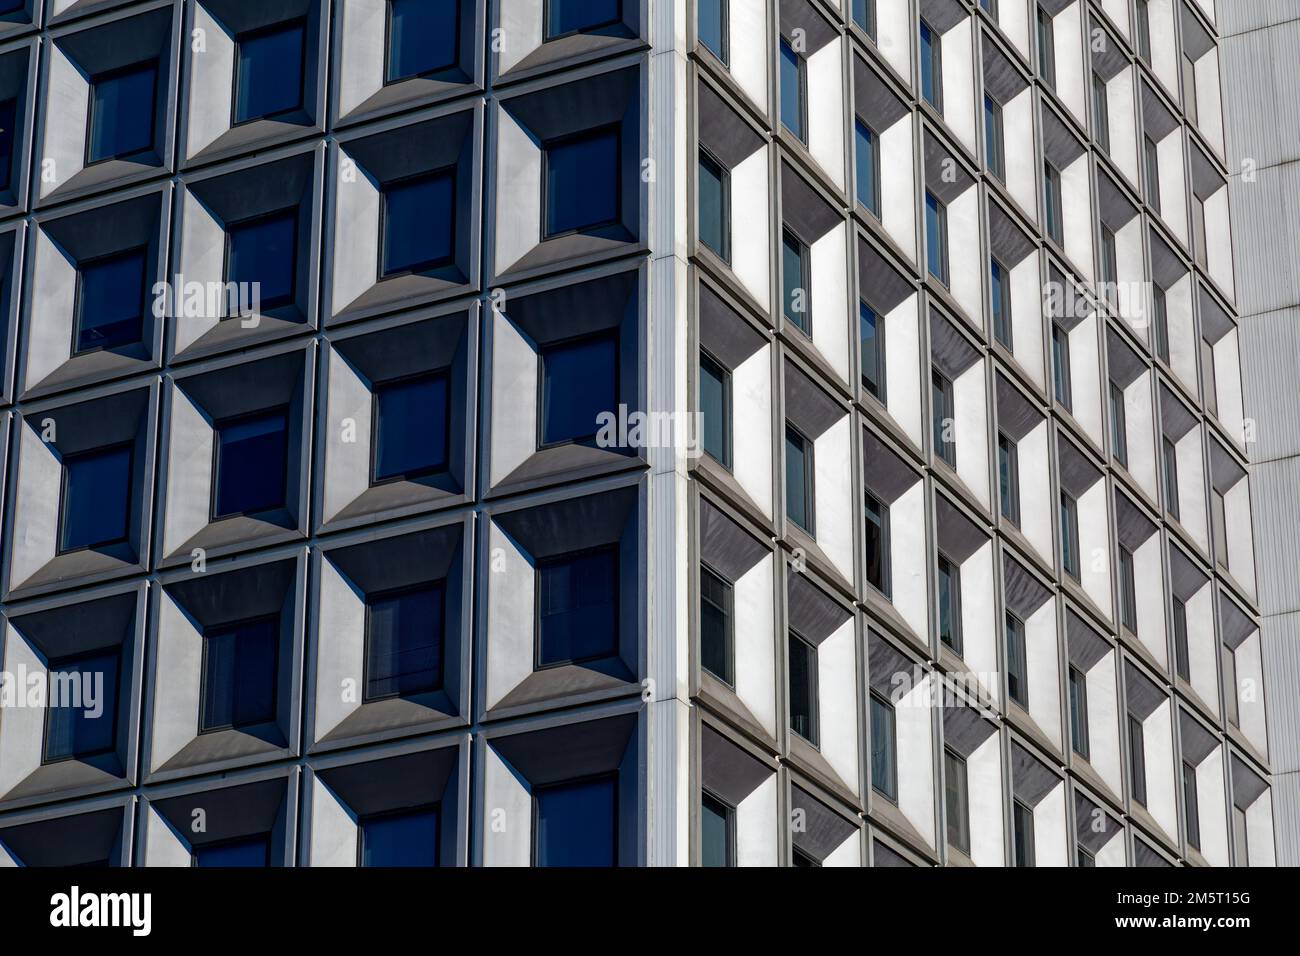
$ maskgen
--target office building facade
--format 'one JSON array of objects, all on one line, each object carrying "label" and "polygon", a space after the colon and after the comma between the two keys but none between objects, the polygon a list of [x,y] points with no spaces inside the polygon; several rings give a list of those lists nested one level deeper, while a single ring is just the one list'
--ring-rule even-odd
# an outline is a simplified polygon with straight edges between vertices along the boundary
[{"label": "office building facade", "polygon": [[1216,3],[1211,0],[294,0],[29,0],[0,15],[0,122],[9,132],[9,186],[0,195],[0,255],[5,265],[3,664],[10,693],[0,709],[0,861],[24,865],[1266,865],[1275,861],[1269,741],[1238,326]]}]

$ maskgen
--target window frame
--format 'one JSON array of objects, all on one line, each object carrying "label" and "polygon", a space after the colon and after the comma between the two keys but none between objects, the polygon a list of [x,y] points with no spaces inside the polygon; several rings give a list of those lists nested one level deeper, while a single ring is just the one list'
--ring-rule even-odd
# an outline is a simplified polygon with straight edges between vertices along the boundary
[{"label": "window frame", "polygon": [[[867,583],[887,599],[892,599],[891,529],[889,504],[875,494],[869,487],[864,490],[864,521],[875,526],[877,539],[880,544],[880,553],[878,564],[880,571],[880,584],[870,581],[870,572],[871,556],[868,549],[863,572],[867,575]],[[876,515],[872,516],[871,503],[876,504]]]},{"label": "window frame", "polygon": [[[305,110],[306,85],[305,76],[309,61],[307,17],[304,15],[266,24],[236,35],[234,39],[234,61],[232,71],[232,91],[229,124],[231,130],[264,120],[271,120]],[[300,66],[298,76],[298,102],[296,106],[240,120],[238,116],[239,107],[241,46],[246,42],[297,28],[300,35]],[[385,37],[385,52],[388,44]]]},{"label": "window frame", "polygon": [[[869,694],[869,754],[872,791],[878,794],[894,805],[898,804],[897,727],[896,710],[892,702],[874,689]],[[877,753],[883,754],[883,769],[887,770],[886,780],[881,781],[877,769]],[[880,740],[887,746],[881,751],[876,750],[876,731],[878,724],[884,734]]]},{"label": "window frame", "polygon": [[393,19],[393,8],[395,0],[384,0],[385,12],[383,74],[383,89],[414,79],[430,79],[459,67],[460,39],[462,24],[462,0],[452,0],[454,11],[453,35],[456,39],[454,46],[454,57],[450,62],[419,72],[398,77],[392,77]]},{"label": "window frame", "polygon": [[730,0],[716,0],[719,6],[720,34],[722,50],[717,52],[703,40],[699,26],[700,22],[700,6],[698,1],[695,6],[695,33],[696,45],[706,50],[711,54],[725,67],[729,70],[730,39],[729,35],[730,19]]},{"label": "window frame", "polygon": [[1160,215],[1161,211],[1159,171],[1158,144],[1143,132],[1143,148],[1144,198],[1153,211]]},{"label": "window frame", "polygon": [[1127,418],[1124,391],[1114,380],[1110,380],[1108,391],[1110,402],[1112,458],[1127,470],[1128,466],[1127,431]]},{"label": "window frame", "polygon": [[[158,126],[159,84],[164,81],[161,58],[153,57],[120,66],[95,75],[90,79],[89,88],[83,159],[83,168],[88,169],[93,166],[112,161],[129,161],[133,158],[157,152],[159,133]],[[149,125],[152,133],[149,147],[93,158],[92,150],[94,125],[96,112],[96,88],[103,82],[122,78],[147,69],[152,70],[154,91],[150,104],[150,116]],[[18,122],[22,122],[21,113]]]},{"label": "window frame", "polygon": [[[881,192],[881,150],[879,134],[860,115],[854,114],[854,143],[855,203],[862,206],[878,220],[881,218],[880,202]],[[871,181],[868,185],[870,202],[864,202],[862,195],[862,182],[857,175],[860,164],[859,157],[859,147],[865,140],[870,150]]]},{"label": "window frame", "polygon": [[1013,796],[1012,821],[1013,867],[1036,867],[1035,842],[1035,833],[1033,808],[1020,799]]},{"label": "window frame", "polygon": [[1005,138],[1002,105],[986,92],[984,96],[984,119],[986,166],[995,178],[1005,185],[1006,180],[1005,161]]},{"label": "window frame", "polygon": [[614,18],[599,22],[588,24],[576,29],[556,34],[550,34],[552,0],[543,0],[542,21],[543,32],[542,37],[543,43],[548,43],[617,25],[624,23],[624,13],[623,0],[614,0],[617,6],[617,14]]},{"label": "window frame", "polygon": [[1057,322],[1053,322],[1051,337],[1053,384],[1053,399],[1072,414],[1072,385],[1069,332]]},{"label": "window frame", "polygon": [[[225,622],[206,629],[201,636],[202,646],[199,688],[198,736],[262,726],[276,721],[275,714],[268,720],[246,723],[235,723],[207,726],[203,723],[209,697],[209,649],[211,640],[227,636],[250,626],[273,622],[277,630],[283,625],[280,612],[274,612],[269,614],[257,615]],[[273,654],[272,672],[275,678],[273,684],[272,709],[279,710],[279,673],[281,661],[279,633],[272,642]]]},{"label": "window frame", "polygon": [[[456,253],[457,203],[457,179],[455,165],[438,169],[419,172],[384,182],[380,186],[378,237],[379,256],[376,265],[376,282],[382,282],[391,279],[420,274],[439,268],[455,264]],[[385,262],[389,245],[387,234],[389,190],[407,188],[448,176],[451,183],[451,213],[450,218],[451,248],[447,255],[440,258],[420,260],[408,266],[392,271],[385,270]]]},{"label": "window frame", "polygon": [[[936,622],[940,644],[947,647],[960,658],[963,656],[964,642],[961,615],[962,608],[960,566],[941,551],[937,551],[936,572],[936,585],[940,576],[946,576],[948,581],[950,634],[952,641],[945,640],[941,627],[943,605],[939,604]],[[942,602],[942,587],[936,586],[936,598],[938,602]]]},{"label": "window frame", "polygon": [[1128,712],[1129,768],[1132,800],[1139,806],[1146,807],[1147,795],[1145,772],[1146,768],[1144,730],[1142,721]]},{"label": "window frame", "polygon": [[[725,469],[730,472],[733,464],[734,444],[733,417],[734,413],[733,394],[733,378],[732,371],[726,367],[701,346],[699,353],[699,365],[702,374],[707,364],[721,374],[708,373],[720,381],[722,392],[722,408],[721,413],[722,423],[723,458],[719,458],[706,448],[702,434],[700,445],[701,450]],[[703,415],[703,402],[700,401],[700,411]]]},{"label": "window frame", "polygon": [[[791,432],[799,440],[803,454],[803,505],[807,523],[806,527],[790,515],[790,487],[785,487],[786,503],[786,518],[809,536],[816,538],[815,481],[815,443],[787,419],[785,423],[786,433],[786,446],[790,444]],[[788,446],[785,450],[788,458]]]},{"label": "window frame", "polygon": [[[609,327],[541,344],[537,354],[538,372],[535,398],[537,413],[535,439],[537,452],[565,446],[581,444],[592,441],[600,431],[600,427],[593,423],[590,433],[552,441],[545,441],[545,432],[547,420],[546,389],[546,355],[558,349],[565,349],[600,340],[610,340],[613,350],[612,365],[615,406],[620,395],[621,375],[622,344],[616,327]],[[618,407],[606,410],[616,412]]]},{"label": "window frame", "polygon": [[[950,268],[948,238],[947,206],[932,190],[926,189],[926,274],[935,278],[947,289],[950,282]],[[935,263],[931,260],[930,225],[932,208],[933,214],[935,237],[935,252],[939,260],[938,264],[942,274],[934,272]]]},{"label": "window frame", "polygon": [[1190,683],[1190,648],[1185,603],[1175,595],[1171,595],[1171,615],[1170,628],[1174,644],[1175,656],[1175,676]]},{"label": "window frame", "polygon": [[807,63],[806,57],[795,49],[792,40],[780,33],[778,55],[780,59],[785,59],[787,50],[796,66],[799,130],[792,129],[786,121],[784,113],[784,92],[781,88],[783,70],[779,62],[777,72],[778,88],[778,119],[780,126],[791,134],[795,139],[806,147],[808,143],[808,96]]},{"label": "window frame", "polygon": [[[622,568],[618,545],[613,543],[576,549],[536,560],[534,566],[533,611],[534,615],[533,638],[533,673],[568,666],[574,666],[595,661],[609,660],[619,656],[622,633],[620,581]],[[544,663],[542,659],[542,592],[541,577],[544,568],[572,562],[574,558],[606,552],[611,555],[613,564],[612,616],[615,625],[612,653],[553,661]]]},{"label": "window frame", "polygon": [[612,818],[611,855],[616,867],[620,860],[619,834],[621,817],[619,775],[617,771],[606,771],[556,781],[541,785],[533,785],[529,793],[531,806],[530,865],[535,868],[541,867],[538,842],[541,794],[547,791],[606,781],[611,781],[613,793]]},{"label": "window frame", "polygon": [[1118,268],[1116,236],[1104,221],[1099,223],[1098,240],[1103,287],[1101,296],[1114,310],[1118,311]]},{"label": "window frame", "polygon": [[1177,446],[1167,435],[1161,434],[1161,466],[1163,481],[1163,490],[1165,498],[1164,509],[1169,516],[1176,520],[1180,520],[1179,486],[1178,481]]},{"label": "window frame", "polygon": [[1068,666],[1067,685],[1069,708],[1071,747],[1072,751],[1086,761],[1090,759],[1090,738],[1088,720],[1088,695],[1086,673],[1072,664]]},{"label": "window frame", "polygon": [[[209,499],[209,523],[234,517],[258,515],[286,508],[291,498],[289,478],[292,471],[290,459],[292,444],[290,433],[291,408],[289,404],[283,404],[227,417],[214,422],[213,428],[214,436],[212,458],[212,478]],[[218,513],[217,509],[220,496],[222,432],[226,428],[248,421],[271,417],[277,414],[283,415],[285,424],[283,432],[285,451],[285,476],[284,499],[279,505],[254,512],[242,512]]]},{"label": "window frame", "polygon": [[415,806],[401,807],[370,814],[359,814],[357,820],[357,843],[356,868],[364,868],[366,826],[371,823],[388,818],[394,818],[432,812],[436,818],[434,849],[433,855],[435,862],[433,867],[439,867],[442,847],[441,831],[443,823],[442,806],[440,801]]},{"label": "window frame", "polygon": [[[540,234],[539,243],[580,234],[621,224],[623,213],[623,164],[622,121],[617,121],[556,136],[543,142],[541,148],[540,196]],[[615,149],[614,176],[614,210],[611,218],[557,231],[550,231],[551,211],[552,205],[549,186],[550,153],[552,149],[600,139],[612,132]]]},{"label": "window frame", "polygon": [[47,661],[47,681],[53,682],[50,675],[67,670],[70,666],[94,659],[111,656],[114,662],[113,697],[103,703],[112,706],[112,727],[108,738],[114,742],[109,747],[81,753],[74,752],[65,756],[51,758],[49,754],[50,736],[50,717],[52,706],[48,697],[44,707],[40,766],[44,766],[71,761],[81,761],[98,756],[115,753],[119,727],[119,702],[121,691],[122,663],[122,650],[120,645],[109,648],[100,647]]},{"label": "window frame", "polygon": [[[931,365],[932,442],[935,446],[934,455],[954,470],[956,469],[956,436],[950,442],[942,437],[945,430],[942,422],[953,422],[955,431],[955,418],[954,391],[952,382],[937,366]],[[936,409],[934,400],[936,391],[942,399],[942,409]],[[938,425],[938,434],[933,433]]]},{"label": "window frame", "polygon": [[1134,553],[1121,543],[1117,547],[1117,567],[1119,582],[1120,614],[1120,624],[1131,633],[1137,635],[1137,616]]},{"label": "window frame", "polygon": [[1107,83],[1095,69],[1092,73],[1092,99],[1094,128],[1093,132],[1094,138],[1103,151],[1109,156],[1110,151],[1109,111]]},{"label": "window frame", "polygon": [[[807,337],[812,339],[811,280],[811,265],[810,246],[786,224],[782,224],[782,243],[783,247],[781,263],[782,275],[782,317]],[[800,266],[799,285],[794,288],[802,293],[803,309],[795,314],[803,315],[803,322],[796,318],[786,300],[785,252],[787,246],[798,255]]]},{"label": "window frame", "polygon": [[1185,759],[1181,766],[1181,779],[1188,846],[1199,851],[1200,843],[1199,801],[1196,785],[1196,767]]},{"label": "window frame", "polygon": [[790,732],[815,749],[820,749],[820,691],[818,647],[800,634],[795,627],[787,627],[787,664],[786,669],[787,691],[790,704],[793,705],[794,693],[793,675],[791,672],[789,651],[796,642],[803,645],[806,650],[808,664],[807,689],[810,705],[808,718],[810,734],[804,734],[795,728],[795,716],[792,705],[789,709],[788,723]]},{"label": "window frame", "polygon": [[[1019,487],[1018,444],[1003,432],[999,432],[998,441],[999,513],[1016,527],[1020,528],[1021,518]],[[1005,454],[1007,481],[1005,490],[1002,483],[1003,470],[1002,465]]]},{"label": "window frame", "polygon": [[[1027,711],[1029,707],[1027,640],[1025,624],[1012,610],[1008,609],[1004,612],[1004,640],[1007,656],[1007,676],[1008,698]],[[1013,680],[1019,689],[1013,691]]]},{"label": "window frame", "polygon": [[1037,71],[1039,76],[1051,90],[1056,91],[1057,81],[1054,41],[1055,34],[1053,18],[1040,3],[1039,3],[1036,7],[1036,24],[1035,33],[1037,45]]},{"label": "window frame", "polygon": [[1148,0],[1134,0],[1136,27],[1136,45],[1139,58],[1150,67],[1151,64],[1151,38]]},{"label": "window frame", "polygon": [[[91,448],[64,455],[60,461],[60,480],[58,520],[56,531],[57,539],[56,552],[60,556],[78,553],[130,541],[135,508],[135,503],[131,480],[135,472],[135,440]],[[124,449],[128,452],[128,495],[125,505],[125,534],[121,537],[92,543],[74,548],[66,548],[69,480],[69,461],[102,456]]]},{"label": "window frame", "polygon": [[[942,34],[935,30],[924,17],[920,17],[918,31],[920,67],[919,78],[919,90],[922,101],[930,104],[941,117],[943,112]],[[931,80],[931,95],[927,95],[925,88],[925,69],[928,64]],[[929,53],[928,62],[925,54],[928,46]]]},{"label": "window frame", "polygon": [[1064,248],[1064,237],[1062,183],[1060,171],[1048,158],[1043,159],[1044,234],[1058,247]]},{"label": "window frame", "polygon": [[[1010,272],[1002,262],[994,256],[990,256],[990,311],[994,340],[1010,352],[1014,353],[1013,344],[1014,338],[1012,322],[1012,307],[1010,283]],[[998,292],[996,299],[993,295],[995,286]],[[995,307],[995,302],[999,303],[1001,307]]]},{"label": "window frame", "polygon": [[[115,348],[128,348],[135,344],[142,344],[145,330],[145,318],[149,313],[151,294],[149,245],[133,246],[80,261],[74,269],[75,281],[73,320],[71,334],[71,357],[77,357]],[[83,272],[88,268],[133,257],[138,254],[143,258],[142,268],[141,299],[136,317],[141,326],[141,339],[136,342],[117,345],[100,345],[82,349],[79,342],[85,302]]]},{"label": "window frame", "polygon": [[737,839],[737,809],[708,788],[701,786],[701,856],[700,863],[701,867],[706,866],[703,857],[703,808],[706,801],[710,801],[722,810],[722,814],[725,830],[725,854],[727,861],[723,866],[727,868],[734,868],[738,866]]},{"label": "window frame", "polygon": [[[873,43],[877,43],[877,21],[876,0],[853,0],[850,10],[849,22],[859,27]],[[859,3],[863,11],[863,20],[859,20],[857,16]]]},{"label": "window frame", "polygon": [[[884,317],[863,298],[859,298],[858,318],[859,332],[858,339],[860,366],[860,375],[862,387],[879,402],[887,407],[887,383],[886,370],[887,356],[885,350],[885,326]],[[872,316],[873,335],[875,358],[875,387],[869,384],[866,377],[867,362],[863,361],[862,348],[862,324],[865,317],[864,311]]]},{"label": "window frame", "polygon": [[436,686],[416,693],[421,694],[436,693],[445,689],[447,665],[446,626],[447,602],[447,580],[444,578],[429,582],[419,582],[366,594],[364,603],[365,613],[363,643],[362,704],[395,699],[410,699],[410,695],[399,692],[388,694],[370,694],[371,647],[373,623],[372,608],[374,603],[402,597],[406,595],[425,592],[440,592],[443,620],[438,622],[440,638],[438,647],[440,678]]},{"label": "window frame", "polygon": [[[259,284],[258,308],[262,314],[296,303],[298,299],[298,270],[300,249],[301,211],[298,204],[255,214],[233,222],[224,223],[223,281],[228,285],[237,281],[230,275],[235,242],[232,234],[269,220],[291,217],[293,222],[292,236],[293,244],[290,253],[291,266],[289,291],[286,295],[273,297],[264,301],[260,295],[260,278],[253,280]],[[225,320],[234,316],[224,315]]]},{"label": "window frame", "polygon": [[[729,169],[701,143],[697,151],[696,206],[697,238],[700,245],[708,249],[727,265],[731,265],[731,174]],[[716,167],[720,196],[720,218],[719,227],[722,249],[716,249],[704,238],[703,219],[700,213],[700,170],[708,166]]]},{"label": "window frame", "polygon": [[1073,581],[1081,584],[1081,559],[1078,526],[1078,510],[1077,499],[1063,487],[1059,495],[1058,514],[1059,528],[1061,535],[1061,554],[1063,571]]},{"label": "window frame", "polygon": [[1225,706],[1225,716],[1228,723],[1231,727],[1240,729],[1240,701],[1235,654],[1235,650],[1225,643],[1221,643],[1221,667],[1223,671],[1222,677],[1224,686]]},{"label": "window frame", "polygon": [[706,591],[702,583],[699,586],[699,599],[702,605],[706,602],[720,611],[724,621],[723,646],[723,655],[728,673],[724,675],[716,672],[707,666],[704,661],[705,656],[703,646],[704,634],[702,606],[700,614],[699,639],[699,660],[700,668],[730,688],[735,689],[735,601],[734,584],[702,559],[699,564],[700,579],[706,574],[712,576],[725,587],[726,605],[722,606],[706,596]]},{"label": "window frame", "polygon": [[[969,856],[970,851],[969,789],[967,761],[951,747],[944,747],[944,790],[947,843]],[[954,816],[957,824],[954,834]]]},{"label": "window frame", "polygon": [[1152,281],[1153,335],[1153,346],[1156,358],[1166,365],[1170,364],[1168,313],[1167,299],[1165,289]]},{"label": "window frame", "polygon": [[[375,383],[371,392],[371,437],[369,484],[371,488],[401,481],[409,481],[426,476],[448,474],[450,470],[452,435],[452,394],[451,377],[448,368],[419,372]],[[405,386],[426,382],[434,382],[440,379],[446,383],[446,400],[444,404],[444,434],[447,446],[444,452],[444,462],[442,466],[427,466],[383,477],[378,477],[378,461],[380,426],[380,406],[383,393]]]},{"label": "window frame", "polygon": [[203,868],[198,859],[200,852],[220,849],[245,844],[257,844],[264,849],[264,866],[268,868],[272,867],[271,835],[265,832],[244,835],[202,844],[192,848],[190,868]]}]

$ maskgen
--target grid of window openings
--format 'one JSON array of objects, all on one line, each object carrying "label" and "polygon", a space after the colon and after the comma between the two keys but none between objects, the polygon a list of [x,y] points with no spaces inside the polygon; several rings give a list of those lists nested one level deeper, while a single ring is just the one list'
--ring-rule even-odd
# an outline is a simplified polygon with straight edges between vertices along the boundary
[{"label": "grid of window openings", "polygon": [[[474,0],[302,0],[273,4],[200,0],[8,4],[0,23],[0,291],[3,314],[3,672],[48,674],[50,700],[0,702],[0,861],[21,865],[268,866],[630,865],[642,862],[644,705],[645,453],[597,440],[600,412],[645,406],[647,246],[639,165],[646,148],[647,6],[637,0],[551,0],[505,5]],[[536,19],[499,51],[487,39],[504,15]],[[734,613],[719,577],[719,616]],[[730,190],[719,160],[718,201]]]},{"label": "grid of window openings", "polygon": [[[88,692],[0,715],[0,853],[23,865],[833,865],[1266,863],[1271,854],[1263,701],[1243,692],[1260,670],[1225,211],[1214,22],[1201,0],[1173,4],[935,0],[697,0],[687,6],[688,109],[663,100],[646,0],[520,0],[526,33],[489,43],[503,4],[489,0],[400,0],[259,5],[210,0],[122,0],[61,10],[30,3],[0,26],[0,283],[4,448],[3,666]],[[600,439],[600,413],[649,408],[700,413],[697,457]],[[691,788],[687,806],[646,758],[668,726]],[[922,705],[945,676],[969,674],[969,700]],[[650,815],[687,839],[669,849],[647,838]],[[688,183],[654,172],[694,160]],[[1084,24],[1108,36],[1102,51],[1083,44]]]},{"label": "grid of window openings", "polygon": [[1227,203],[1214,3],[1128,0],[773,0],[695,0],[691,84],[693,389],[704,441],[694,466],[692,704],[697,717],[692,863],[734,865],[1268,865],[1273,859],[1265,708],[1251,689],[1262,668]]}]

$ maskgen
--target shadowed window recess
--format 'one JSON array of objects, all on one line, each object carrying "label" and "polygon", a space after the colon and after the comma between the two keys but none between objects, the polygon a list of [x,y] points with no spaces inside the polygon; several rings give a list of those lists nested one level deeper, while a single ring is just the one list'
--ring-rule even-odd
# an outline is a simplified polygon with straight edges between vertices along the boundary
[{"label": "shadowed window recess", "polygon": [[534,789],[534,865],[541,867],[611,867],[617,865],[618,793],[616,778],[610,775],[589,779],[541,786]]},{"label": "shadowed window recess", "polygon": [[99,74],[90,81],[92,85],[86,160],[87,165],[111,159],[127,159],[152,150],[154,146],[155,122],[158,77],[158,61],[148,61]]},{"label": "shadowed window recess", "polygon": [[297,206],[232,224],[227,228],[227,252],[226,281],[242,286],[246,285],[257,291],[242,299],[250,299],[262,313],[294,302],[296,288]]},{"label": "shadowed window recess", "polygon": [[252,514],[283,507],[287,498],[288,409],[276,409],[226,420],[217,425],[213,490],[213,519],[245,514]]},{"label": "shadowed window recess", "polygon": [[621,153],[618,127],[606,127],[548,141],[544,146],[545,220],[544,239],[616,223],[619,219],[619,170]]},{"label": "shadowed window recess", "polygon": [[411,696],[440,689],[443,685],[446,592],[444,581],[372,596],[367,600],[365,701]]},{"label": "shadowed window recess", "polygon": [[118,650],[94,652],[49,662],[50,697],[46,711],[43,764],[70,759],[84,759],[113,751],[116,739],[117,695],[119,678],[120,656]]},{"label": "shadowed window recess", "polygon": [[398,479],[408,480],[446,471],[448,467],[450,411],[448,377],[445,372],[379,384],[374,391],[374,450],[371,484]]},{"label": "shadowed window recess", "polygon": [[423,272],[454,263],[456,226],[456,196],[454,171],[445,170],[385,184],[383,188],[383,209],[381,278],[416,272]]},{"label": "shadowed window recess", "polygon": [[405,809],[362,817],[359,822],[359,865],[363,867],[435,867],[439,865],[439,839],[440,809],[436,805],[412,809]]},{"label": "shadowed window recess", "polygon": [[255,836],[205,845],[195,848],[192,859],[192,865],[197,867],[270,867],[270,836]]},{"label": "shadowed window recess", "polygon": [[73,354],[77,355],[101,349],[112,349],[140,342],[142,337],[146,294],[147,249],[137,248],[85,261],[80,266],[78,273],[77,317]]},{"label": "shadowed window recess", "polygon": [[105,546],[127,540],[131,513],[133,454],[132,445],[124,445],[67,455],[63,461],[62,503],[60,510],[60,551],[65,552]]},{"label": "shadowed window recess", "polygon": [[614,548],[608,547],[541,560],[537,566],[538,618],[537,667],[543,667],[597,660],[618,654],[618,557]]},{"label": "shadowed window recess", "polygon": [[458,59],[459,16],[461,4],[458,0],[389,0],[387,62],[385,73],[386,83],[392,83],[418,76],[432,76],[456,68]]},{"label": "shadowed window recess", "polygon": [[299,21],[276,24],[246,33],[237,38],[233,125],[259,119],[272,118],[300,111],[303,106],[304,80],[304,65],[306,50],[306,23]]},{"label": "shadowed window recess", "polygon": [[211,629],[204,635],[203,680],[203,696],[199,731],[203,733],[254,726],[275,720],[279,633],[280,621],[275,615]]},{"label": "shadowed window recess", "polygon": [[604,333],[543,347],[541,353],[541,387],[540,446],[545,447],[567,442],[588,440],[598,432],[598,416],[603,412],[617,413],[617,345],[613,334]]},{"label": "shadowed window recess", "polygon": [[545,41],[550,41],[577,33],[594,31],[620,23],[622,18],[622,0],[544,0],[546,16]]}]

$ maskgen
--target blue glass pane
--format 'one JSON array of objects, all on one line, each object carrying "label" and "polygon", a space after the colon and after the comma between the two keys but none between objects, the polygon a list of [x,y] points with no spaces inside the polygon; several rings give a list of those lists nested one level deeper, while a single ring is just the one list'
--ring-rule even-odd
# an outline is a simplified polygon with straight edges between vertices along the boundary
[{"label": "blue glass pane", "polygon": [[0,0],[0,15],[4,15],[21,11],[25,9],[26,0]]},{"label": "blue glass pane", "polygon": [[874,26],[872,17],[874,0],[852,0],[852,17],[855,23],[870,35],[874,33]]},{"label": "blue glass pane", "polygon": [[0,190],[8,190],[11,184],[17,116],[17,100],[11,99],[0,102]]},{"label": "blue glass pane", "polygon": [[878,328],[877,315],[863,302],[859,302],[860,330],[860,346],[863,383],[872,394],[879,398],[881,394],[880,353],[878,346]]},{"label": "blue glass pane", "polygon": [[727,437],[728,422],[728,375],[721,367],[703,355],[700,362],[700,409],[703,420],[703,446],[705,451],[722,464],[729,465],[729,453]]},{"label": "blue glass pane", "polygon": [[242,419],[219,426],[215,517],[254,513],[285,505],[287,476],[287,418],[284,410]]},{"label": "blue glass pane", "polygon": [[240,294],[240,301],[253,301],[264,312],[292,302],[295,294],[297,213],[296,208],[232,225],[229,229],[227,281],[242,284],[258,283],[259,296]]},{"label": "blue glass pane", "polygon": [[809,290],[805,287],[804,246],[787,232],[783,237],[782,260],[782,273],[784,293],[784,313],[787,319],[807,334],[809,330],[808,311]]},{"label": "blue glass pane", "polygon": [[702,153],[699,160],[698,206],[699,240],[724,260],[728,258],[726,217],[727,205],[726,179],[722,166]]},{"label": "blue glass pane", "polygon": [[279,618],[266,618],[215,630],[204,638],[204,673],[203,706],[200,724],[201,733],[226,728],[250,726],[274,720],[276,715],[276,696],[279,626]]},{"label": "blue glass pane", "polygon": [[806,478],[807,468],[805,443],[799,436],[786,432],[786,498],[787,516],[798,526],[807,530],[809,525]]},{"label": "blue glass pane", "polygon": [[397,696],[407,696],[436,690],[443,684],[444,587],[440,584],[373,599],[368,604],[366,700]]},{"label": "blue glass pane", "polygon": [[932,194],[926,193],[926,228],[927,260],[929,272],[941,280],[946,280],[946,267],[943,231],[944,226],[942,209],[937,199]]},{"label": "blue glass pane", "polygon": [[726,867],[731,865],[730,840],[730,830],[728,822],[728,808],[719,801],[705,794],[701,802],[701,865],[705,867]]},{"label": "blue glass pane", "polygon": [[938,80],[935,69],[935,49],[936,39],[928,25],[922,21],[920,25],[920,45],[921,85],[924,98],[932,104],[937,104],[936,85]]},{"label": "blue glass pane", "polygon": [[617,558],[612,548],[546,561],[538,567],[538,596],[540,638],[539,661],[542,666],[614,656],[618,652],[617,599]]},{"label": "blue glass pane", "polygon": [[389,185],[384,188],[384,212],[383,275],[388,276],[410,271],[422,271],[453,261],[455,235],[455,180],[452,172],[441,172],[430,176]]},{"label": "blue glass pane", "polygon": [[610,223],[618,219],[619,156],[618,133],[612,129],[579,138],[553,143],[546,147],[546,232],[548,236]]},{"label": "blue glass pane", "polygon": [[82,758],[110,751],[115,747],[115,720],[118,674],[118,653],[110,652],[50,666],[50,696],[46,722],[45,757],[46,762],[70,758]]},{"label": "blue glass pane", "polygon": [[461,0],[390,0],[390,33],[387,76],[389,82],[415,76],[429,74],[453,67],[457,64],[458,14]]},{"label": "blue glass pane", "polygon": [[620,19],[620,0],[546,0],[547,16],[546,38],[550,40],[568,34],[610,24]]},{"label": "blue glass pane", "polygon": [[132,452],[128,445],[65,458],[61,550],[68,551],[120,542],[127,538],[131,497]]},{"label": "blue glass pane", "polygon": [[303,59],[306,33],[302,23],[295,23],[239,38],[235,108],[235,122],[239,123],[301,109],[303,96]]},{"label": "blue glass pane", "polygon": [[536,863],[544,867],[585,866],[616,866],[617,787],[614,778],[600,779],[546,787],[536,791]]},{"label": "blue glass pane", "polygon": [[436,807],[407,812],[389,814],[362,820],[362,867],[437,867],[438,861],[439,812]]},{"label": "blue glass pane", "polygon": [[870,129],[859,120],[855,125],[855,148],[857,191],[857,198],[865,207],[873,212],[877,212],[876,197],[876,165],[874,136]]},{"label": "blue glass pane", "polygon": [[154,118],[157,64],[151,62],[99,77],[94,80],[88,155],[88,162],[129,156],[152,148],[154,139]]},{"label": "blue glass pane", "polygon": [[269,856],[269,839],[265,837],[255,837],[248,839],[196,848],[194,854],[195,864],[200,867],[267,867]]},{"label": "blue glass pane", "polygon": [[789,701],[791,728],[798,735],[816,745],[818,737],[817,714],[817,661],[815,649],[791,632],[789,636]]},{"label": "blue glass pane", "polygon": [[597,416],[602,412],[616,412],[617,401],[616,350],[613,336],[602,336],[546,348],[542,355],[543,394],[542,399],[542,443],[546,445],[589,437],[597,433]]},{"label": "blue glass pane", "polygon": [[448,454],[447,416],[448,410],[448,380],[445,374],[399,382],[380,387],[376,394],[377,410],[377,426],[375,440],[374,481],[381,481],[401,476],[414,477],[446,469]]},{"label": "blue glass pane", "polygon": [[724,63],[727,59],[727,50],[725,34],[726,29],[724,15],[726,0],[697,0],[697,34],[699,41]]},{"label": "blue glass pane", "polygon": [[805,138],[803,111],[802,66],[798,55],[789,44],[783,40],[780,49],[780,98],[782,123],[801,141]]},{"label": "blue glass pane", "polygon": [[108,349],[139,342],[142,337],[142,324],[146,277],[146,249],[136,249],[124,253],[86,262],[81,266],[79,274],[79,302],[76,349],[79,353],[101,348]]}]

